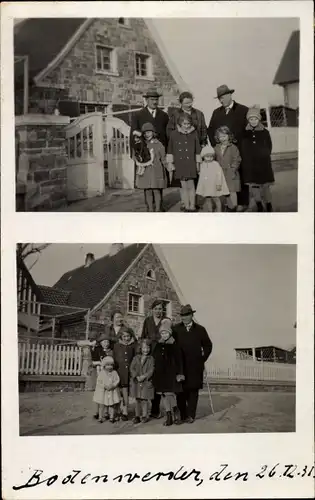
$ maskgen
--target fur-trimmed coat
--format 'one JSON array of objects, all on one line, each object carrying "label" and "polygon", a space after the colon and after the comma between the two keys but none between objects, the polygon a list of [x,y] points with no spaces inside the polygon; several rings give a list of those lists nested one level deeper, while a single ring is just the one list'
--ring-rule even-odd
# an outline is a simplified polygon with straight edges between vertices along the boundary
[{"label": "fur-trimmed coat", "polygon": [[129,387],[130,381],[130,366],[132,361],[134,357],[137,353],[137,343],[133,339],[127,344],[123,343],[122,340],[118,340],[114,346],[113,353],[115,364],[115,368],[119,374],[121,387]]}]

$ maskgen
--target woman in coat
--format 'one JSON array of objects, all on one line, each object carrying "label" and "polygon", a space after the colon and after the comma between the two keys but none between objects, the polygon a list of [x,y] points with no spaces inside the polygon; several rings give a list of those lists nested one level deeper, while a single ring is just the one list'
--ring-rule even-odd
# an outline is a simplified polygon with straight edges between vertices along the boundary
[{"label": "woman in coat", "polygon": [[178,406],[181,416],[182,421],[186,421],[193,424],[195,418],[198,400],[199,391],[203,386],[203,380],[204,364],[212,352],[212,343],[205,328],[193,321],[193,317],[194,311],[189,304],[182,307],[180,313],[182,321],[173,327],[173,335],[176,342],[181,350],[183,358],[183,372],[184,376],[183,387],[183,392],[178,394],[177,401]]},{"label": "woman in coat", "polygon": [[105,328],[105,332],[106,338],[109,338],[112,343],[116,343],[119,339],[122,328],[127,329],[132,336],[134,340],[136,340],[136,336],[133,330],[128,326],[124,324],[124,318],[122,313],[119,309],[115,309],[111,314],[111,324],[106,326]]}]

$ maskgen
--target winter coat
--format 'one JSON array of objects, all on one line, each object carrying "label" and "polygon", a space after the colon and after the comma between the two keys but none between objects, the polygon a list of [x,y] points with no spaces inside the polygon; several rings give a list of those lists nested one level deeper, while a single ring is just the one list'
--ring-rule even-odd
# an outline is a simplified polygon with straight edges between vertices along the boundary
[{"label": "winter coat", "polygon": [[153,164],[145,167],[143,175],[136,175],[136,187],[140,189],[163,189],[167,187],[166,161],[165,156],[165,149],[161,142],[154,138],[147,143],[149,150],[153,149],[154,157]]},{"label": "winter coat", "polygon": [[160,338],[160,335],[159,330],[163,317],[161,317],[160,321],[156,324],[154,320],[153,316],[148,316],[144,321],[142,329],[141,339],[149,339],[152,343],[152,349],[153,349],[156,343]]},{"label": "winter coat", "polygon": [[166,130],[169,119],[168,115],[162,110],[158,108],[156,111],[155,119],[149,110],[145,106],[143,109],[135,113],[132,113],[132,119],[130,133],[130,150],[131,158],[133,155],[133,134],[132,136],[134,130],[141,130],[142,126],[146,123],[152,123],[156,129],[157,139],[161,142],[166,150],[167,144],[167,137]]},{"label": "winter coat", "polygon": [[118,387],[119,381],[119,376],[115,370],[108,372],[102,369],[99,374],[97,378],[96,387],[94,393],[93,401],[98,404],[103,404],[107,406],[111,406],[120,402],[120,396]]},{"label": "winter coat", "polygon": [[[130,396],[137,399],[141,399],[152,400],[154,397],[154,390],[152,381],[152,377],[154,372],[154,361],[153,356],[149,355],[144,358],[144,362],[142,362],[142,355],[138,353],[133,359],[130,366],[131,381],[130,386]],[[141,382],[137,380],[137,376],[145,376],[145,379]]]},{"label": "winter coat", "polygon": [[192,127],[185,133],[181,127],[177,126],[176,130],[171,132],[167,153],[167,162],[174,164],[175,170],[174,177],[181,180],[197,178],[197,163],[201,162],[200,154],[201,150],[199,139],[196,131],[194,127]]},{"label": "winter coat", "polygon": [[203,380],[204,364],[212,352],[212,343],[204,327],[194,322],[189,331],[188,332],[185,326],[182,322],[177,324],[173,328],[173,335],[177,344],[181,349],[183,360],[183,370],[185,378],[183,385],[184,390],[197,390],[203,387]]},{"label": "winter coat", "polygon": [[239,103],[234,102],[232,109],[226,114],[225,108],[222,106],[214,110],[209,123],[208,130],[208,136],[211,144],[214,148],[216,144],[215,133],[218,128],[222,126],[227,126],[233,134],[235,138],[237,145],[239,146],[244,133],[247,122],[246,114],[249,108]]},{"label": "winter coat", "polygon": [[[199,140],[201,148],[207,144],[207,129],[204,114],[199,110],[192,107],[190,115],[192,119],[192,124],[196,130]],[[179,116],[184,112],[182,108],[175,109],[170,116],[166,131],[169,140],[171,134],[173,130],[176,130]]]},{"label": "winter coat", "polygon": [[116,368],[120,378],[120,387],[129,387],[130,381],[130,366],[133,359],[137,352],[137,344],[133,339],[127,344],[125,344],[120,340],[114,344],[113,355],[115,363],[115,368]]},{"label": "winter coat", "polygon": [[156,344],[153,350],[152,354],[155,363],[155,367],[152,381],[156,392],[159,393],[167,393],[165,392],[177,393],[182,391],[182,384],[176,380],[176,375],[183,375],[183,366],[181,350],[172,336],[168,341],[164,342],[161,341]]},{"label": "winter coat", "polygon": [[205,197],[217,197],[229,195],[229,191],[223,171],[220,165],[217,161],[213,161],[209,162],[202,162],[200,166],[200,174],[198,183],[196,191],[196,194]]},{"label": "winter coat", "polygon": [[105,356],[105,352],[102,346],[98,343],[96,343],[96,345],[92,347],[91,346],[90,352],[91,350],[91,357],[93,362],[100,362],[103,357]]},{"label": "winter coat", "polygon": [[274,177],[271,160],[272,143],[269,131],[260,124],[254,129],[247,125],[242,141],[242,170],[244,183],[252,184],[259,184],[274,183]]},{"label": "winter coat", "polygon": [[238,149],[236,145],[232,144],[228,144],[223,153],[221,148],[221,144],[217,144],[215,147],[216,160],[218,161],[222,168],[227,184],[229,191],[233,193],[239,192],[241,188],[240,181],[240,176],[238,171],[240,166],[241,160],[240,154]]}]

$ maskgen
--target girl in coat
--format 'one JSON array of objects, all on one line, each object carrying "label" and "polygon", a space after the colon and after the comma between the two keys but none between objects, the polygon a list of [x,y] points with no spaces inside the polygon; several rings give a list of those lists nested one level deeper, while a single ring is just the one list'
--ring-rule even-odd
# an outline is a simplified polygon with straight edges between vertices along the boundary
[{"label": "girl in coat", "polygon": [[229,192],[223,171],[219,163],[215,159],[215,154],[214,149],[210,146],[205,146],[201,152],[201,158],[202,162],[200,168],[200,174],[196,194],[205,198],[205,202],[203,206],[205,210],[221,212],[222,210],[221,196],[228,196]]},{"label": "girl in coat", "polygon": [[122,399],[121,402],[121,420],[126,421],[128,420],[129,386],[130,388],[130,366],[133,359],[137,352],[137,345],[129,330],[126,328],[121,329],[119,341],[115,343],[113,351],[114,355],[115,365],[120,378],[120,387]]},{"label": "girl in coat", "polygon": [[157,393],[161,394],[162,398],[162,402],[166,413],[166,419],[163,425],[170,426],[173,422],[178,423],[178,412],[177,408],[176,395],[182,391],[181,381],[184,380],[182,360],[181,352],[172,335],[171,320],[167,318],[161,321],[160,334],[160,339],[153,351],[153,355],[155,366],[152,382]]},{"label": "girl in coat", "polygon": [[146,166],[152,165],[154,158],[154,152],[152,148],[149,150],[147,143],[142,135],[141,131],[134,130],[132,134],[133,135],[134,143],[133,147],[134,151],[135,160],[137,165],[137,170],[136,174],[140,176],[144,174]]},{"label": "girl in coat", "polygon": [[271,196],[270,187],[274,182],[274,177],[271,160],[272,143],[269,131],[261,124],[261,119],[260,108],[253,106],[247,113],[247,118],[248,122],[243,136],[242,145],[242,167],[244,182],[249,185],[251,195],[256,203],[258,212],[264,212],[264,207],[268,213],[273,211]]},{"label": "girl in coat", "polygon": [[[94,373],[95,381],[98,375],[101,370],[101,365],[102,359],[106,356],[113,356],[113,351],[112,351],[110,338],[106,334],[102,334],[97,340],[93,340],[91,344],[91,354],[92,362]],[[99,409],[97,405],[96,413],[94,414],[94,418],[97,419],[99,418]],[[105,418],[108,419],[108,413],[106,413]]]},{"label": "girl in coat", "polygon": [[[154,359],[150,353],[151,349],[151,344],[149,340],[145,339],[141,341],[140,352],[133,359],[130,366],[131,384],[130,392],[132,397],[136,399],[136,415],[133,421],[136,424],[141,422],[146,423],[149,419],[149,403],[154,397],[154,390],[152,382],[152,377],[154,370]],[[142,414],[141,420],[139,419]]]},{"label": "girl in coat", "polygon": [[171,132],[168,147],[167,161],[170,166],[168,170],[174,170],[174,178],[180,180],[181,186],[181,198],[185,212],[196,212],[196,206],[195,180],[199,172],[200,156],[201,149],[198,135],[192,124],[192,119],[191,115],[182,112],[178,117],[177,129]]},{"label": "girl in coat", "polygon": [[241,161],[241,157],[238,148],[233,142],[233,136],[230,130],[227,126],[221,126],[216,131],[215,136],[217,143],[215,150],[216,158],[222,168],[230,194],[225,197],[227,211],[231,211],[233,212],[237,210],[237,194],[241,188],[239,169]]},{"label": "girl in coat", "polygon": [[[144,194],[145,202],[150,212],[161,212],[162,196],[163,189],[167,187],[167,182],[165,154],[165,148],[157,139],[154,125],[150,123],[145,123],[142,127],[141,132],[152,157],[152,161],[144,169],[142,175],[136,174],[136,187],[144,190]],[[135,158],[136,165],[139,169],[143,165]]]},{"label": "girl in coat", "polygon": [[118,387],[119,383],[119,375],[114,369],[114,361],[112,357],[106,355],[101,362],[101,370],[98,375],[96,386],[94,393],[93,401],[98,405],[99,417],[98,419],[100,423],[104,422],[104,412],[109,415],[110,422],[115,422],[115,415],[117,406],[120,401],[120,396]]}]

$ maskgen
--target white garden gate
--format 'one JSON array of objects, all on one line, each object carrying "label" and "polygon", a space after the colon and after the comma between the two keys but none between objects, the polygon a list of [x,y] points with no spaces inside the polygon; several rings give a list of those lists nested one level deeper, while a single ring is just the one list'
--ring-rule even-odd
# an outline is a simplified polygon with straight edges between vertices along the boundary
[{"label": "white garden gate", "polygon": [[108,177],[109,188],[134,189],[134,163],[130,157],[130,147],[129,143],[130,127],[122,120],[112,114],[106,115],[95,112],[83,115],[73,120],[66,128],[68,167],[67,171],[68,201],[74,201],[86,198],[103,195],[105,191],[105,174],[107,169]]}]

